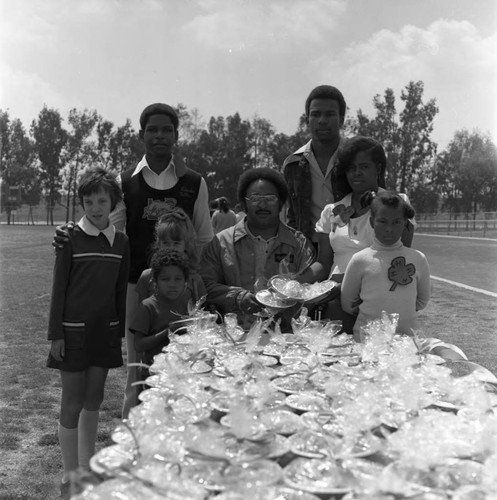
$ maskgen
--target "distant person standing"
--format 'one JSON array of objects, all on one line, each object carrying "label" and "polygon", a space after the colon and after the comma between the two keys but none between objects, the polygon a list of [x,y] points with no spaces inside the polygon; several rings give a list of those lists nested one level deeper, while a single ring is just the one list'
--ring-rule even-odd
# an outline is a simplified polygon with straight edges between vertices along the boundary
[{"label": "distant person standing", "polygon": [[214,212],[211,218],[212,225],[214,233],[216,234],[225,229],[231,227],[235,225],[237,221],[236,215],[234,211],[230,209],[230,204],[226,197],[221,197],[217,200],[218,204],[218,208]]},{"label": "distant person standing", "polygon": [[340,131],[345,119],[346,105],[343,95],[337,88],[327,85],[321,85],[312,90],[305,103],[305,116],[311,137],[310,141],[284,160],[283,173],[289,189],[289,201],[287,211],[287,221],[288,225],[302,232],[316,245],[317,237],[314,229],[324,207],[334,201],[334,188],[332,184],[332,171],[341,138]]},{"label": "distant person standing", "polygon": [[62,393],[58,433],[64,471],[61,483],[61,498],[69,498],[70,473],[79,467],[89,470],[89,461],[95,450],[100,406],[104,397],[104,388],[109,368],[122,367],[121,339],[124,335],[126,296],[129,268],[129,246],[127,236],[110,224],[109,215],[123,195],[114,176],[103,169],[90,169],[82,175],[78,189],[78,194],[85,214],[75,227],[68,231],[68,241],[56,255],[49,320],[48,335],[52,345],[46,366],[60,370]]}]

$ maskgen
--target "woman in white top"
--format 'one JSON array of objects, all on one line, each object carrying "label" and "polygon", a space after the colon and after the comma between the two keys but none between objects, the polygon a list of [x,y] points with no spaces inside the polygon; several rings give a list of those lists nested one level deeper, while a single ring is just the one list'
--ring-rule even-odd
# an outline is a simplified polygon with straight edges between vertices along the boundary
[{"label": "woman in white top", "polygon": [[[377,191],[385,188],[386,155],[382,145],[372,138],[357,136],[346,141],[338,154],[337,163],[334,168],[334,187],[340,201],[325,206],[316,227],[318,239],[318,256],[316,261],[298,277],[298,281],[311,283],[329,278],[341,283],[348,263],[355,253],[370,246],[373,242],[374,233],[369,221],[369,206],[363,207],[360,198],[368,191]],[[342,311],[338,300],[330,303],[326,315],[343,321],[345,331],[352,331],[348,324],[352,319]],[[404,245],[410,247],[415,226],[409,221],[401,238]],[[328,300],[339,295],[340,287],[338,285]],[[400,195],[406,200],[406,195]]]}]

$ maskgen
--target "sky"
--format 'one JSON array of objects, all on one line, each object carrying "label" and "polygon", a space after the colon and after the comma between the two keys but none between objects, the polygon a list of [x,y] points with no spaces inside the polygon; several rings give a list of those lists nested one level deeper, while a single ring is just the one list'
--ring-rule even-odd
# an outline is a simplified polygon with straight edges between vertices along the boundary
[{"label": "sky", "polygon": [[143,108],[152,102],[183,103],[189,109],[197,109],[205,123],[213,116],[229,116],[238,111],[243,119],[252,119],[256,116],[269,120],[278,132],[295,133],[307,96],[313,87],[323,84],[335,85],[343,92],[351,117],[360,109],[371,118],[374,114],[373,97],[389,88],[394,90],[398,112],[402,111],[401,92],[410,81],[424,81],[424,101],[435,99],[439,109],[432,136],[440,150],[447,146],[456,131],[464,129],[489,134],[497,144],[497,0],[17,0],[0,0],[0,109],[9,111],[10,118],[20,118],[27,129],[43,107],[57,108],[65,120],[70,109],[93,109],[118,126],[130,118],[135,129],[139,128],[138,118]]}]

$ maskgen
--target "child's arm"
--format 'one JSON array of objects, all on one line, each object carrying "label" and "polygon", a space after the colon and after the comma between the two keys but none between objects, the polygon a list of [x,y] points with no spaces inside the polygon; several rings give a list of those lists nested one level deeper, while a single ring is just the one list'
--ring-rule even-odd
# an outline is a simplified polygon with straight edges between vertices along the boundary
[{"label": "child's arm", "polygon": [[130,258],[130,254],[128,238],[125,235],[126,241],[122,261],[121,261],[118,279],[116,285],[116,306],[119,322],[119,330],[122,338],[125,336],[126,306],[126,299],[129,275]]},{"label": "child's arm", "polygon": [[51,350],[52,356],[58,361],[62,361],[65,351],[64,331],[62,326],[66,294],[70,276],[72,257],[72,242],[70,238],[63,248],[57,251],[55,260],[49,317],[48,334],[47,338],[52,341]]},{"label": "child's arm", "polygon": [[147,351],[163,345],[167,344],[169,330],[166,328],[156,333],[152,333],[152,312],[142,301],[138,307],[134,317],[130,325],[130,330],[135,336],[134,342],[135,350],[139,352]]},{"label": "child's arm", "polygon": [[422,257],[418,265],[419,267],[419,278],[417,282],[417,286],[416,309],[418,311],[424,309],[427,305],[429,301],[431,292],[430,271],[428,262],[425,256],[421,254]]},{"label": "child's arm", "polygon": [[57,340],[52,340],[51,344],[50,353],[55,360],[59,362],[63,360],[65,353],[65,340],[63,339],[55,339]]},{"label": "child's arm", "polygon": [[350,314],[357,314],[359,306],[361,302],[360,293],[361,293],[362,269],[361,263],[354,256],[347,266],[341,287],[341,306],[344,311]]},{"label": "child's arm", "polygon": [[150,296],[150,282],[152,274],[151,273],[151,269],[145,269],[140,276],[137,282],[135,291],[138,295],[138,299],[140,302],[144,300]]},{"label": "child's arm", "polygon": [[132,330],[135,336],[134,341],[135,350],[139,353],[151,350],[164,345],[167,343],[169,331],[169,327],[165,329],[152,335],[145,334],[135,330]]}]

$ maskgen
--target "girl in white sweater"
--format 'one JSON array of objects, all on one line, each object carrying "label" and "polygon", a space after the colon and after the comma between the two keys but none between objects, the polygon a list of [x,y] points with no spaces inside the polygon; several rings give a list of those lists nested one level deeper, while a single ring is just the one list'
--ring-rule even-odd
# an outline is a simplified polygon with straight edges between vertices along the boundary
[{"label": "girl in white sweater", "polygon": [[364,196],[371,204],[370,224],[373,228],[375,236],[373,245],[355,254],[347,266],[341,289],[341,303],[343,310],[351,314],[358,314],[353,330],[355,339],[360,340],[360,329],[370,321],[381,317],[383,311],[400,314],[397,329],[398,333],[411,334],[416,327],[417,312],[427,306],[430,296],[430,274],[428,262],[424,254],[417,250],[403,246],[401,237],[408,220],[414,218],[414,210],[403,198],[393,191],[382,191],[376,194],[368,193]]}]

